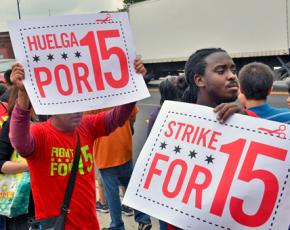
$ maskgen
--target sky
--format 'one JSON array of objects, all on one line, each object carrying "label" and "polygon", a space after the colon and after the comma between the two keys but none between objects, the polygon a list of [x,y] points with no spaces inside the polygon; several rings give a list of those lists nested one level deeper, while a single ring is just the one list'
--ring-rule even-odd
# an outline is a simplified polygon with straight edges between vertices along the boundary
[{"label": "sky", "polygon": [[[100,11],[109,10],[115,10],[123,8],[122,0],[20,0],[20,10],[22,19],[30,19],[34,17],[40,16],[77,14],[88,13],[95,13]],[[8,31],[7,24],[8,21],[18,20],[17,4],[17,0],[3,0],[0,9],[0,32],[4,31]]]}]

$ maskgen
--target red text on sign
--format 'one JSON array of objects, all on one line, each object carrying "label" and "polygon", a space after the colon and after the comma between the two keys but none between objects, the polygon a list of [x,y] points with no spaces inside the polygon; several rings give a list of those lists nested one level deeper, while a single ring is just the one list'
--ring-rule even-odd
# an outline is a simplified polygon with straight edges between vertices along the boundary
[{"label": "red text on sign", "polygon": [[[46,67],[40,67],[34,68],[34,73],[37,86],[41,97],[45,98],[46,96],[45,91],[45,87],[51,84],[54,79],[57,87],[57,91],[64,96],[68,96],[72,94],[74,90],[73,84],[75,83],[77,86],[77,92],[82,95],[84,86],[87,92],[92,92],[93,90],[88,80],[89,74],[88,66],[84,63],[73,63],[73,74],[70,70],[66,65],[61,64],[56,66],[53,73],[51,73],[50,69]],[[60,76],[65,76],[65,81],[63,77]]]},{"label": "red text on sign", "polygon": [[73,32],[69,33],[51,34],[36,35],[30,36],[27,37],[27,43],[30,51],[46,50],[55,49],[59,49],[75,47],[79,46],[79,44],[75,34]]},{"label": "red text on sign", "polygon": [[[277,147],[253,141],[249,145],[246,151],[245,159],[242,163],[241,169],[237,172],[239,163],[247,142],[245,139],[241,138],[233,142],[221,145],[219,150],[221,154],[227,154],[228,158],[217,188],[213,196],[213,200],[209,212],[214,215],[218,216],[222,216],[227,203],[229,204],[229,212],[235,221],[242,225],[250,227],[258,227],[266,223],[272,215],[279,193],[279,181],[275,174],[265,169],[255,169],[255,165],[257,158],[265,157],[276,160],[285,161],[288,151]],[[195,164],[191,172],[189,169],[190,163],[180,159],[170,159],[169,155],[164,155],[160,153],[156,153],[153,158],[152,162],[145,180],[144,188],[149,189],[153,180],[161,180],[162,188],[162,194],[167,198],[175,198],[180,195],[182,196],[181,202],[187,204],[194,189],[195,192],[195,208],[202,209],[203,192],[209,187],[212,181],[212,174],[209,169]],[[257,206],[256,212],[249,215],[244,205],[245,200],[230,194],[233,183],[237,183],[240,181],[244,183],[249,183],[253,180],[258,180],[264,185],[263,188],[264,189],[261,201]],[[201,174],[204,178],[202,183],[197,183],[197,179]],[[176,169],[178,172],[178,176],[172,177]],[[190,179],[186,182],[185,180],[190,172]],[[234,181],[236,172],[238,175],[237,180]],[[175,183],[172,189],[172,179]],[[184,194],[179,194],[184,190]]]},{"label": "red text on sign", "polygon": [[[121,88],[128,84],[129,78],[129,74],[127,60],[126,56],[123,50],[119,47],[112,47],[108,49],[106,45],[106,39],[116,38],[120,37],[119,30],[108,30],[106,31],[97,31],[97,36],[101,53],[102,60],[107,60],[113,55],[117,56],[120,64],[121,76],[119,80],[117,80],[113,76],[111,72],[104,73],[105,79],[110,86],[114,88]],[[93,64],[93,66],[96,84],[98,90],[104,90],[104,82],[102,76],[100,63],[100,59],[98,53],[96,42],[96,38],[93,32],[88,32],[87,35],[79,42],[83,46],[88,46],[90,51],[91,60]]]},{"label": "red text on sign", "polygon": [[206,147],[210,149],[214,150],[218,149],[216,145],[218,141],[218,139],[222,134],[222,133],[209,129],[203,128],[189,124],[181,122],[173,121],[169,121],[167,129],[164,134],[167,138],[172,137],[176,140],[179,140],[185,142]]},{"label": "red text on sign", "polygon": [[[201,209],[202,207],[202,194],[205,189],[209,187],[212,177],[211,172],[207,169],[201,166],[195,165],[191,172],[191,176],[189,180],[185,182],[185,179],[188,172],[188,167],[187,162],[181,159],[176,159],[169,162],[170,159],[169,156],[159,153],[155,153],[152,163],[149,169],[148,174],[145,181],[144,188],[148,190],[154,177],[165,177],[162,186],[162,192],[165,197],[170,198],[174,198],[180,195],[182,188],[185,187],[185,191],[183,195],[182,202],[187,204],[193,190],[195,191],[195,207]],[[180,171],[177,180],[175,187],[170,191],[169,188],[170,183],[173,177],[173,173],[176,169]],[[204,174],[203,175],[205,179],[202,183],[197,183],[197,179],[200,174]],[[166,169],[164,166],[162,170],[158,168],[158,163],[162,165],[162,162],[170,165]]]},{"label": "red text on sign", "polygon": [[[56,84],[58,93],[63,96],[69,96],[75,93],[81,94],[84,92],[92,92],[105,90],[106,83],[110,87],[119,89],[125,87],[129,81],[129,72],[127,60],[125,53],[120,47],[112,47],[108,48],[106,43],[107,39],[111,39],[118,38],[120,35],[118,30],[109,30],[105,31],[96,31],[96,37],[94,32],[90,31],[81,39],[79,43],[81,46],[88,47],[90,53],[92,68],[93,66],[93,73],[90,72],[87,64],[82,62],[74,63],[69,66],[65,64],[57,64],[52,71],[46,67],[34,67],[34,73],[37,87],[42,98],[46,98],[46,89],[52,84]],[[112,56],[116,56],[118,58],[119,62],[121,76],[114,76],[112,72],[102,72],[101,61],[108,61]],[[38,43],[30,42],[31,49],[35,48],[39,48]],[[78,46],[78,42],[70,43]],[[98,48],[100,51],[101,57],[100,59]],[[98,41],[99,49],[97,43]]]},{"label": "red text on sign", "polygon": [[[256,213],[252,215],[245,213],[243,206],[244,200],[233,196],[230,200],[230,212],[233,218],[239,223],[246,226],[257,227],[262,225],[270,218],[278,196],[279,188],[279,183],[277,177],[271,172],[261,169],[253,170],[255,162],[259,154],[262,155],[283,161],[286,159],[287,151],[276,147],[256,142],[251,142],[241,169],[239,173],[238,180],[249,182],[252,180],[260,180],[264,185],[264,192],[261,203]],[[225,204],[228,199],[229,190],[232,184],[235,171],[237,170],[238,162],[241,156],[246,143],[246,139],[239,139],[236,141],[228,144],[222,145],[220,151],[229,154],[229,158],[214,198],[210,213],[220,216],[222,215]]]}]

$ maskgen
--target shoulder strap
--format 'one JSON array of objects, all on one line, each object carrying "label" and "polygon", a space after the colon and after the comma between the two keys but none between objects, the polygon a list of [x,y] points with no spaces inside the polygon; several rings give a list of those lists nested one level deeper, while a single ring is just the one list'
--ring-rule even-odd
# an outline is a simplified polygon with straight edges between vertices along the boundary
[{"label": "shoulder strap", "polygon": [[67,186],[65,194],[63,203],[61,207],[61,215],[66,216],[69,211],[69,206],[71,198],[73,191],[77,173],[78,169],[79,162],[80,156],[80,151],[81,153],[80,146],[80,140],[78,132],[77,135],[77,142],[73,164],[71,172]]}]

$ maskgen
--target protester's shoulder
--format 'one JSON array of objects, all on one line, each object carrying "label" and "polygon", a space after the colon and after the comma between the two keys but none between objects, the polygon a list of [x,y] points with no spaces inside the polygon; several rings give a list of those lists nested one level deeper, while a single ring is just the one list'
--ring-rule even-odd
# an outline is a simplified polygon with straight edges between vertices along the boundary
[{"label": "protester's shoulder", "polygon": [[262,117],[269,120],[271,120],[286,123],[290,123],[290,110],[287,108],[282,108],[270,106],[271,110],[268,111],[267,116]]},{"label": "protester's shoulder", "polygon": [[290,109],[281,107],[282,108],[276,107],[274,107],[277,112],[285,113],[283,112],[287,113],[288,111],[290,114]]},{"label": "protester's shoulder", "polygon": [[249,110],[254,111],[267,111],[272,109],[272,106],[268,103],[264,103],[262,104],[256,105],[248,108]]},{"label": "protester's shoulder", "polygon": [[107,111],[111,109],[112,108],[103,108],[105,109],[100,109],[88,111],[84,112],[84,115],[94,115]]},{"label": "protester's shoulder", "polygon": [[[83,130],[81,131],[86,133],[86,134],[95,136],[95,135],[103,136],[106,135],[105,118],[105,113],[103,112],[98,114],[92,115],[84,115],[80,127],[78,127],[79,130]],[[93,137],[95,138],[97,137]]]},{"label": "protester's shoulder", "polygon": [[42,122],[32,122],[31,125],[31,130],[34,132],[48,132],[50,128],[50,126],[51,126],[49,122],[51,121],[44,121]]},{"label": "protester's shoulder", "polygon": [[92,120],[101,119],[104,117],[105,113],[106,112],[98,112],[100,113],[90,114],[84,114],[83,117],[82,123],[84,123]]},{"label": "protester's shoulder", "polygon": [[290,109],[286,108],[278,107],[272,107],[273,115],[288,116],[290,119]]},{"label": "protester's shoulder", "polygon": [[34,126],[41,127],[45,127],[50,125],[50,120],[49,119],[46,121],[41,121],[31,122],[31,125]]},{"label": "protester's shoulder", "polygon": [[266,104],[263,104],[248,108],[248,110],[249,110],[253,111],[259,115],[264,118],[271,116],[276,116],[282,113],[289,113],[290,115],[290,110],[288,108],[284,108],[276,107],[273,106],[268,103],[264,103]]},{"label": "protester's shoulder", "polygon": [[84,127],[90,127],[99,122],[101,122],[105,120],[105,112],[100,112],[102,113],[92,114],[84,114],[82,121],[82,122],[81,126]]}]

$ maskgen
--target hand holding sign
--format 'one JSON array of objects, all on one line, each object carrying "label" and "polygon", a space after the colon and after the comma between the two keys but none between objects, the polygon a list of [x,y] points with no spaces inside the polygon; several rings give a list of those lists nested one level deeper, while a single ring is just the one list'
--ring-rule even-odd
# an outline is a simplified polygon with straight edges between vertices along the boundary
[{"label": "hand holding sign", "polygon": [[214,108],[214,112],[217,113],[217,120],[223,123],[234,114],[236,113],[245,114],[245,113],[241,107],[238,104],[234,103],[222,103],[220,104]]},{"label": "hand holding sign", "polygon": [[[143,79],[137,77],[134,68],[135,50],[132,44],[132,37],[126,13],[109,14],[111,20],[101,20],[108,14],[96,14],[81,16],[50,17],[35,21],[22,21],[11,23],[10,30],[14,51],[17,58],[23,63],[26,76],[24,83],[32,104],[38,114],[56,114],[90,110],[100,108],[109,107],[142,99],[149,94]],[[143,68],[139,73],[145,73]]]},{"label": "hand holding sign", "polygon": [[142,58],[137,57],[134,61],[134,66],[136,73],[140,74],[144,77],[146,75],[147,71],[141,59]]},{"label": "hand holding sign", "polygon": [[25,90],[24,86],[23,81],[25,77],[23,76],[25,75],[23,67],[20,63],[17,63],[12,66],[11,78],[10,76],[11,81],[13,84],[14,85],[20,89],[18,90]]},{"label": "hand holding sign", "polygon": [[20,107],[24,109],[29,109],[30,103],[30,101],[24,86],[23,82],[25,79],[25,75],[23,67],[20,63],[17,63],[12,66],[12,70],[10,78],[13,85],[19,89],[18,91],[17,102]]},{"label": "hand holding sign", "polygon": [[[244,116],[238,114],[234,115],[223,124],[216,120],[216,115],[211,108],[198,105],[165,101],[163,105],[149,137],[140,154],[123,201],[125,204],[183,229],[203,229],[212,230],[216,229],[241,230],[257,229],[262,230],[274,230],[287,229],[289,225],[289,210],[288,199],[290,195],[290,189],[288,185],[290,156],[288,151],[289,147],[289,139],[281,137],[280,133],[272,134],[260,131],[262,126],[265,130],[278,130],[281,124],[261,119]],[[282,127],[285,137],[289,137],[289,126]],[[236,110],[236,107],[229,106],[229,110]]]}]

